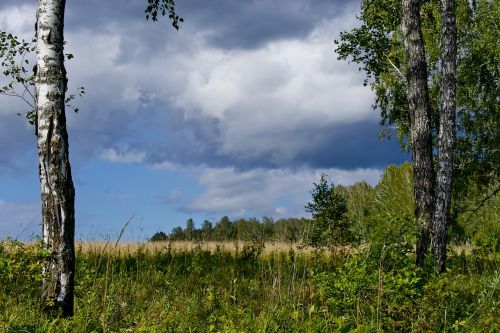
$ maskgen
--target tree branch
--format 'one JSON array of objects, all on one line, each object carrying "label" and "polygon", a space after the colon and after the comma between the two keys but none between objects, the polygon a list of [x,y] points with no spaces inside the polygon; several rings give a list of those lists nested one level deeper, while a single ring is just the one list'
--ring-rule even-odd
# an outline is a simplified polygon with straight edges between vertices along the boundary
[{"label": "tree branch", "polygon": [[473,209],[472,209],[470,214],[465,223],[467,224],[475,213],[477,213],[486,203],[488,201],[494,197],[495,197],[498,192],[500,192],[500,185],[498,185],[496,189],[491,193],[481,200],[477,206]]},{"label": "tree branch", "polygon": [[406,80],[406,77],[400,70],[391,60],[389,57],[389,56],[386,55],[386,57],[389,63],[401,77],[405,80]]}]

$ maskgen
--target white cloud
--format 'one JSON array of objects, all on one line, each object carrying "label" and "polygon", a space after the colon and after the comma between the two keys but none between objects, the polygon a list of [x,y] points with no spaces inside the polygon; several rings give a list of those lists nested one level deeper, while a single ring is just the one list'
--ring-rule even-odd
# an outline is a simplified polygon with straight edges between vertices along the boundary
[{"label": "white cloud", "polygon": [[164,161],[160,163],[155,163],[150,166],[153,170],[162,171],[172,171],[177,170],[181,168],[181,166],[175,163],[173,163],[169,161]]},{"label": "white cloud", "polygon": [[[370,107],[373,97],[370,89],[362,85],[362,78],[354,68],[338,61],[334,52],[332,42],[338,28],[333,29],[334,22],[327,22],[317,28],[308,38],[301,40],[280,40],[271,42],[259,49],[247,50],[225,50],[201,45],[191,57],[184,60],[187,82],[185,90],[174,99],[179,107],[184,109],[187,117],[197,118],[197,112],[220,119],[220,146],[217,154],[236,156],[249,159],[271,153],[273,162],[291,160],[316,142],[303,136],[322,129],[368,120],[375,120],[377,116]],[[353,20],[350,13],[343,21]]]},{"label": "white cloud", "polygon": [[[336,60],[332,41],[340,30],[356,20],[350,9],[329,21],[323,21],[305,38],[274,40],[255,49],[224,49],[211,46],[204,35],[188,26],[179,33],[159,35],[150,33],[158,26],[145,25],[143,21],[131,22],[125,26],[111,20],[102,30],[94,31],[92,27],[76,30],[68,30],[66,50],[77,57],[67,63],[70,93],[76,86],[86,86],[86,96],[73,102],[82,111],[76,116],[68,112],[70,136],[77,151],[72,155],[95,156],[115,161],[132,159],[136,163],[157,163],[153,168],[173,168],[170,164],[173,159],[185,165],[201,159],[192,152],[203,152],[204,160],[207,156],[247,164],[261,165],[259,161],[268,161],[268,165],[280,166],[295,163],[317,147],[328,146],[326,133],[335,133],[332,128],[367,120],[375,120],[378,116],[370,108],[372,97],[370,90],[361,84],[362,78],[354,68]],[[132,134],[134,138],[134,149],[143,152],[145,157],[134,152],[123,155],[105,148],[124,144]],[[174,108],[180,108],[182,113],[173,124],[166,114],[172,114]],[[176,131],[184,136],[180,140],[170,138]],[[160,152],[165,152],[161,158],[148,158]],[[148,133],[153,132],[163,138],[155,139]],[[140,128],[146,124],[155,126],[150,129]],[[216,118],[212,125],[205,121]],[[308,159],[302,164],[315,164]],[[146,119],[156,119],[152,124]]]},{"label": "white cloud", "polygon": [[223,119],[230,113],[242,109],[264,124],[272,124],[285,120],[291,126],[299,126],[305,121],[321,120],[323,124],[353,122],[363,119],[374,117],[369,107],[372,97],[370,90],[360,84],[361,78],[354,73],[353,69],[337,61],[332,45],[330,33],[320,40],[316,37],[303,40],[288,40],[271,42],[266,47],[254,50],[230,51],[206,47],[199,49],[196,55],[188,62],[188,82],[186,90],[176,99],[178,106],[189,110],[199,110],[204,114]]},{"label": "white cloud", "polygon": [[[374,186],[379,180],[383,170],[375,169],[364,169],[348,170],[332,169],[316,170],[304,169],[295,171],[282,169],[269,170],[263,169],[255,169],[247,171],[238,171],[233,168],[211,168],[202,172],[198,180],[204,188],[204,192],[197,196],[185,207],[188,212],[210,212],[214,214],[225,214],[233,216],[249,215],[256,216],[305,216],[304,206],[310,199],[309,191],[312,189],[313,183],[319,181],[321,173],[326,173],[335,184],[350,185],[360,181],[365,181]],[[286,205],[281,204],[286,201]]]},{"label": "white cloud", "polygon": [[0,11],[0,24],[1,30],[12,33],[15,33],[18,37],[23,38],[27,40],[31,40],[34,35],[35,13],[36,13],[35,4],[24,4],[20,6],[15,6],[7,7]]},{"label": "white cloud", "polygon": [[109,148],[103,150],[100,155],[100,158],[107,161],[118,163],[140,163],[145,159],[146,155],[144,152],[130,151],[126,148],[121,151],[119,151],[113,148]]}]

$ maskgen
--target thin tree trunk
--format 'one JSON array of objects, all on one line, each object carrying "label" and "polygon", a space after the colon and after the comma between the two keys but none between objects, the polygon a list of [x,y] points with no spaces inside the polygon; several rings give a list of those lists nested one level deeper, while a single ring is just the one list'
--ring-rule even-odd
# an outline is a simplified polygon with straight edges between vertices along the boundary
[{"label": "thin tree trunk", "polygon": [[453,144],[455,133],[455,111],[456,69],[457,35],[455,15],[455,0],[441,0],[442,37],[441,44],[441,59],[442,65],[440,119],[438,146],[438,170],[436,182],[435,207],[433,222],[433,228],[432,247],[435,257],[437,270],[441,272],[445,271],[447,230],[450,214],[453,154]]},{"label": "thin tree trunk", "polygon": [[37,12],[37,70],[35,78],[36,96],[36,130],[39,159],[39,173],[41,189],[43,244],[51,253],[45,265],[43,272],[42,295],[42,307],[47,311],[57,311],[63,316],[73,316],[73,300],[75,257],[74,248],[74,191],[69,160],[65,112],[65,95],[67,83],[63,52],[64,42],[63,36],[65,0],[39,0]]},{"label": "thin tree trunk", "polygon": [[430,234],[432,219],[434,187],[434,173],[432,159],[432,137],[430,119],[430,107],[427,82],[427,71],[424,46],[420,20],[420,0],[403,0],[402,21],[402,29],[404,33],[404,41],[407,60],[407,73],[406,71],[408,105],[411,121],[411,140],[414,175],[414,196],[416,209],[415,213],[419,230],[419,235],[417,243],[416,260],[417,266],[422,267],[430,242]]}]

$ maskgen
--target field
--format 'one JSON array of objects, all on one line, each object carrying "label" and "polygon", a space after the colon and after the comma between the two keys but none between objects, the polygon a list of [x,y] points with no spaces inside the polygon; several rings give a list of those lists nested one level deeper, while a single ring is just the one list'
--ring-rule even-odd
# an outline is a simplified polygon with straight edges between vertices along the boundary
[{"label": "field", "polygon": [[322,251],[290,244],[249,242],[231,243],[159,242],[139,244],[77,243],[77,260],[75,317],[68,319],[53,319],[39,310],[40,268],[45,254],[39,248],[39,244],[25,244],[7,240],[0,243],[0,332],[353,332],[497,332],[500,328],[499,298],[500,276],[498,253],[470,248],[456,248],[450,251],[447,273],[435,275],[431,269],[417,270],[414,265],[413,247],[404,243],[387,246],[364,246],[358,249],[340,248]]}]

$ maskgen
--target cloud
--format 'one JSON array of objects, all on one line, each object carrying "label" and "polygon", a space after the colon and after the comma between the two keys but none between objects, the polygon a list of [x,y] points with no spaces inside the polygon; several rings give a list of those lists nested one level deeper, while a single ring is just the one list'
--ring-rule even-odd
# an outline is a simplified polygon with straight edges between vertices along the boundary
[{"label": "cloud", "polygon": [[[134,188],[144,200],[136,204],[143,206],[153,203],[149,210],[151,220],[165,220],[159,214],[171,213],[221,216],[302,216],[313,184],[324,171],[337,183],[347,185],[361,179],[375,185],[386,164],[400,162],[407,157],[400,153],[397,141],[378,141],[378,114],[371,109],[373,94],[362,85],[363,77],[356,68],[336,60],[333,41],[341,31],[354,27],[359,0],[215,0],[207,1],[183,0],[175,4],[178,12],[185,20],[180,31],[176,32],[165,18],[156,23],[145,21],[144,12],[147,1],[112,1],[88,0],[67,2],[65,29],[65,52],[73,53],[76,58],[66,63],[70,93],[82,85],[86,88],[85,96],[72,102],[81,110],[77,115],[68,108],[67,115],[71,160],[78,192],[79,218],[97,224],[115,219],[123,213],[123,202],[131,200],[127,193],[110,184],[104,195],[105,209],[100,211],[94,199],[101,194],[102,169],[82,167],[87,163],[103,167],[99,160],[120,164],[112,166],[118,177],[124,168],[140,183],[156,175],[172,186],[163,188],[165,194],[151,193],[151,188]],[[33,129],[15,113],[27,111],[19,101],[2,97],[0,108],[0,141],[3,145],[0,157],[0,177],[23,176],[37,169],[37,157]],[[0,26],[26,38],[31,38],[36,4],[27,0],[1,0],[0,5]],[[5,189],[0,195],[9,201],[0,203],[0,230],[16,232],[15,223],[31,220],[40,211],[38,205],[19,203]],[[129,168],[126,164],[140,164],[147,168]],[[153,212],[152,206],[162,207],[161,213]],[[89,234],[96,231],[88,225]]]},{"label": "cloud", "polygon": [[[144,2],[91,0],[68,3],[65,28],[66,50],[77,57],[66,64],[70,90],[85,85],[87,95],[74,101],[80,113],[67,112],[71,157],[74,169],[90,161],[99,159],[117,163],[137,163],[158,171],[198,170],[198,181],[205,191],[193,198],[174,191],[157,200],[187,212],[208,212],[213,214],[290,216],[303,214],[309,191],[321,171],[329,173],[335,181],[345,184],[362,179],[375,183],[383,166],[404,160],[396,141],[378,141],[378,115],[370,108],[374,95],[362,84],[363,78],[356,68],[336,60],[333,42],[340,32],[355,25],[358,1],[253,0],[249,1],[217,0],[206,2],[188,0],[177,3],[179,12],[186,20],[179,33],[170,28],[166,19],[154,24],[144,20]],[[7,143],[0,157],[0,174],[21,173],[28,167],[36,167],[36,152],[31,130],[15,113],[24,111],[22,105],[2,99],[0,141]],[[5,0],[0,6],[0,23],[11,13],[23,16],[9,23],[9,28],[29,33],[34,12],[32,2]]]},{"label": "cloud", "polygon": [[177,4],[178,13],[185,18],[184,28],[202,32],[203,37],[210,45],[223,49],[255,49],[273,40],[304,38],[325,18],[333,19],[343,15],[346,10],[358,5],[358,1],[335,0],[337,1],[325,0],[304,1],[300,0],[253,0],[249,1],[217,0],[202,2],[191,0],[185,0]]},{"label": "cloud", "polygon": [[[368,88],[362,87],[362,77],[352,68],[336,61],[331,43],[338,21],[324,21],[305,38],[272,41],[257,49],[226,50],[212,46],[198,34],[168,41],[161,38],[154,50],[155,54],[139,62],[133,54],[144,54],[146,32],[132,24],[119,34],[96,34],[85,30],[70,36],[72,41],[68,46],[88,45],[81,55],[81,59],[69,64],[71,73],[86,84],[88,93],[83,102],[82,112],[76,117],[70,117],[73,137],[80,147],[91,152],[107,146],[127,145],[132,149],[146,153],[145,163],[153,166],[175,162],[181,165],[234,166],[239,168],[296,166],[347,167],[375,167],[402,159],[391,152],[395,144],[379,143],[377,115],[370,107],[372,95]],[[345,25],[351,19],[339,17],[341,24]],[[103,55],[95,62],[95,54]],[[325,158],[325,151],[329,151],[330,158]],[[344,149],[346,139],[350,150]]]},{"label": "cloud", "polygon": [[154,202],[162,205],[173,206],[175,207],[181,205],[185,204],[185,203],[188,198],[185,192],[181,189],[177,188],[173,188],[165,195],[160,195],[155,198]]},{"label": "cloud", "polygon": [[[341,30],[354,25],[356,1],[308,1],[260,0],[238,3],[226,0],[218,0],[210,4],[190,1],[177,4],[187,21],[179,33],[167,28],[165,22],[156,25],[144,20],[142,3],[123,2],[117,9],[116,4],[92,0],[84,4],[78,2],[67,4],[66,49],[77,57],[67,63],[70,91],[79,86],[86,86],[86,96],[74,102],[81,111],[76,115],[68,110],[68,124],[72,158],[78,165],[90,159],[101,158],[146,164],[154,168],[203,165],[216,168],[233,166],[237,169],[299,167],[375,168],[405,159],[397,152],[397,144],[378,141],[378,116],[370,107],[373,97],[368,88],[362,86],[362,77],[356,69],[337,61],[332,42]],[[18,6],[4,6],[0,13],[16,10],[31,18],[33,7],[25,7],[28,2],[19,2]],[[240,42],[217,43],[216,38],[231,40],[238,37]],[[12,152],[26,150],[26,145],[8,149]],[[7,130],[5,136],[18,135]],[[17,159],[10,152],[9,160]]]},{"label": "cloud", "polygon": [[100,155],[101,159],[112,162],[119,163],[139,163],[143,161],[146,156],[145,152],[129,151],[126,147],[123,151],[119,151],[113,148],[109,148],[102,151]]},{"label": "cloud", "polygon": [[175,98],[178,106],[192,112],[197,109],[204,114],[218,118],[226,118],[230,113],[250,114],[252,118],[262,122],[251,125],[272,126],[286,118],[289,126],[296,127],[306,122],[351,123],[361,119],[375,118],[369,105],[372,99],[371,91],[361,84],[362,78],[346,65],[337,61],[329,38],[331,34],[325,34],[321,40],[315,34],[304,40],[282,41],[270,43],[267,47],[260,49],[228,52],[224,50],[202,47],[193,58],[189,59],[187,87],[181,95]]},{"label": "cloud", "polygon": [[177,170],[181,168],[181,166],[175,163],[173,163],[169,161],[164,161],[160,163],[155,163],[150,166],[153,170],[162,171],[172,171]]},{"label": "cloud", "polygon": [[21,3],[13,2],[17,5],[8,5],[4,8],[0,7],[0,30],[11,33],[15,32],[17,36],[30,41],[34,35],[35,11],[35,7],[32,1],[25,3]]},{"label": "cloud", "polygon": [[211,168],[203,171],[198,178],[199,183],[204,187],[204,191],[183,208],[188,213],[208,212],[218,216],[222,215],[237,216],[306,216],[304,206],[310,199],[308,193],[312,189],[313,183],[319,181],[321,173],[326,173],[335,184],[350,185],[363,180],[373,185],[378,182],[382,173],[381,169],[358,169],[354,170],[326,169],[313,170],[309,169],[292,170],[286,169],[255,169],[247,171],[239,171],[234,168]]}]

